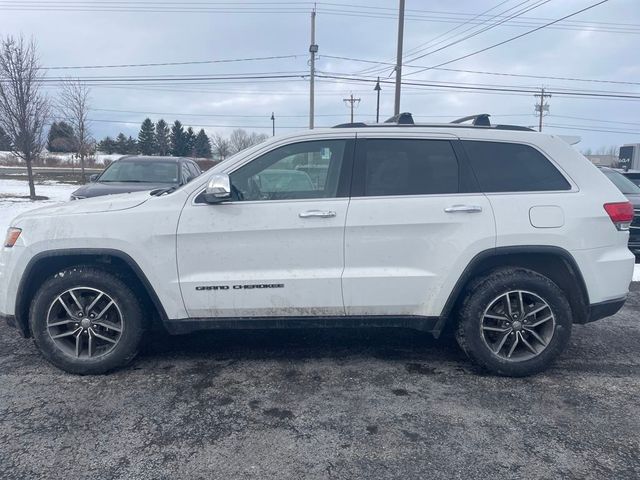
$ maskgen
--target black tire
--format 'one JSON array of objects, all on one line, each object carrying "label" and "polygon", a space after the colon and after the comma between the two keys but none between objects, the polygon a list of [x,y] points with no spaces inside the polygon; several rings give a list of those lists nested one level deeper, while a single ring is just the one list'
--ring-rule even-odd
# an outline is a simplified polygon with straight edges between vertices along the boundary
[{"label": "black tire", "polygon": [[[460,346],[470,359],[491,373],[507,376],[518,377],[532,375],[547,369],[554,360],[565,350],[570,338],[572,323],[572,314],[570,306],[562,290],[548,278],[536,272],[523,268],[500,268],[472,283],[461,305],[456,332],[456,338]],[[510,291],[523,291],[530,292],[547,303],[555,320],[546,333],[550,336],[544,348],[542,342],[536,346],[541,350],[532,359],[523,356],[521,360],[504,358],[494,352],[484,337],[483,318],[488,308],[496,304],[496,300]],[[518,332],[508,334],[516,337],[506,337],[513,344],[513,339],[518,339]],[[517,323],[511,318],[511,328]],[[503,332],[495,333],[502,339]],[[521,328],[523,320],[516,325]],[[526,333],[519,333],[523,338]]]},{"label": "black tire", "polygon": [[[101,374],[126,365],[136,356],[144,328],[144,320],[141,304],[131,289],[116,276],[98,268],[86,266],[78,266],[63,270],[46,280],[35,295],[30,307],[29,322],[35,343],[46,359],[59,368],[67,372],[80,375]],[[84,357],[77,358],[62,349],[50,335],[47,320],[49,312],[61,294],[75,288],[97,289],[110,297],[117,307],[117,312],[121,315],[122,329],[114,346],[107,346],[110,350],[96,357]]]}]

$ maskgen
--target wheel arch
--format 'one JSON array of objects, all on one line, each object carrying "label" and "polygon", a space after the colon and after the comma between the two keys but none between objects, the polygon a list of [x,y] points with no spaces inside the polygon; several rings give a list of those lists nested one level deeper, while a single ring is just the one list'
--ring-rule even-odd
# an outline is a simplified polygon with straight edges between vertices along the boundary
[{"label": "wheel arch", "polygon": [[553,246],[512,246],[510,247],[500,247],[484,251],[476,255],[467,266],[455,285],[446,302],[434,332],[437,336],[449,324],[449,320],[455,313],[466,293],[467,289],[473,280],[498,267],[524,267],[546,276],[555,283],[567,296],[572,312],[574,323],[587,323],[589,316],[589,296],[583,276],[573,256],[565,249]]},{"label": "wheel arch", "polygon": [[153,288],[140,267],[129,255],[122,251],[111,249],[65,249],[43,252],[35,255],[28,264],[20,281],[16,302],[15,317],[17,326],[23,337],[31,337],[29,325],[29,309],[33,296],[45,280],[62,269],[82,265],[86,265],[104,269],[124,280],[143,302],[142,307],[152,312],[153,326],[163,325],[167,318],[166,312]]}]

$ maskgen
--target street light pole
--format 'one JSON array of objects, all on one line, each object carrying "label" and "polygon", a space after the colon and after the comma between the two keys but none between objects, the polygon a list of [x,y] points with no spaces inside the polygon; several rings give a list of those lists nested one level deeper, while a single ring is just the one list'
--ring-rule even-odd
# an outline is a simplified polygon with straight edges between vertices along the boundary
[{"label": "street light pole", "polygon": [[275,119],[274,112],[272,112],[271,118],[270,118],[272,122],[272,136],[275,136]]},{"label": "street light pole", "polygon": [[379,119],[380,101],[380,94],[381,88],[379,78],[378,76],[374,89],[377,93],[376,114],[376,123],[379,123]]}]

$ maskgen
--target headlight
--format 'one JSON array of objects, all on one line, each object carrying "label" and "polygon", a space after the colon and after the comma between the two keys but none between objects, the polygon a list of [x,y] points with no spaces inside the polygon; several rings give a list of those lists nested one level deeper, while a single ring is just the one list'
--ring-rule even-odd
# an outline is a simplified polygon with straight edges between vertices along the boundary
[{"label": "headlight", "polygon": [[20,228],[17,228],[11,227],[7,230],[6,239],[5,237],[4,247],[9,248],[13,247],[17,241],[22,231]]}]

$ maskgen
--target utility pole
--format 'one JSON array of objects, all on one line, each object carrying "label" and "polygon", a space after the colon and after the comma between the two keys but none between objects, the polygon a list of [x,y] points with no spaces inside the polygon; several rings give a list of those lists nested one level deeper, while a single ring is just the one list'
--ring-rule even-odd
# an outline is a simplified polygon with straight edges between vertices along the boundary
[{"label": "utility pole", "polygon": [[540,98],[540,103],[536,102],[535,109],[536,112],[539,113],[539,132],[543,131],[542,130],[543,122],[543,115],[545,112],[549,113],[549,104],[545,102],[545,98],[551,98],[552,94],[546,94],[543,86],[540,94],[534,94],[534,97]]},{"label": "utility pole", "polygon": [[271,118],[270,118],[272,122],[272,136],[275,136],[275,119],[274,112],[272,112]]},{"label": "utility pole", "polygon": [[354,106],[360,103],[361,99],[359,98],[354,98],[353,94],[350,94],[350,97],[348,98],[343,99],[343,100],[349,109],[350,107],[350,123],[354,123]]},{"label": "utility pole", "polygon": [[401,83],[402,62],[403,42],[404,18],[405,4],[405,0],[399,0],[398,34],[397,47],[397,60],[395,69],[396,75],[395,96],[394,111],[394,115],[398,115],[400,111]]},{"label": "utility pole", "polygon": [[314,128],[314,97],[315,63],[315,55],[318,51],[318,46],[315,42],[315,24],[316,12],[315,6],[311,13],[311,41],[309,49],[310,55],[310,98],[309,121],[309,128],[312,129]]},{"label": "utility pole", "polygon": [[381,88],[379,78],[378,76],[374,89],[377,93],[376,114],[376,123],[379,123],[379,119],[380,101],[380,94]]}]

